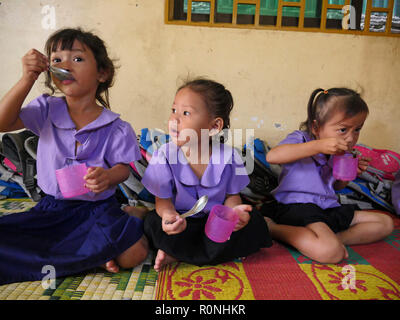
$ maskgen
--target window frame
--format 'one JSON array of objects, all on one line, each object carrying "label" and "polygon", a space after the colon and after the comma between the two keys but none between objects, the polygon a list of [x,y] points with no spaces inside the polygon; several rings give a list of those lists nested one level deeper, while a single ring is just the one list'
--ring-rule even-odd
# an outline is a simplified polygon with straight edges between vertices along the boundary
[{"label": "window frame", "polygon": [[[271,30],[335,33],[343,34],[360,35],[400,37],[400,33],[392,32],[392,19],[394,4],[394,0],[387,0],[387,8],[372,6],[372,0],[367,0],[365,12],[364,28],[361,29],[362,12],[363,0],[344,0],[345,4],[329,4],[327,0],[322,0],[321,9],[321,17],[313,18],[305,16],[306,8],[306,0],[298,0],[298,2],[283,0],[278,0],[277,16],[266,16],[260,14],[260,4],[261,0],[233,0],[233,10],[232,14],[218,13],[216,9],[218,0],[187,0],[187,14],[183,9],[184,0],[165,0],[165,23],[168,24],[198,26],[230,28],[262,29]],[[328,10],[341,10],[344,5],[349,5],[351,4],[356,7],[356,29],[341,29],[342,21],[338,19],[327,19]],[[384,32],[370,31],[371,14],[376,12],[383,13],[387,15]],[[198,14],[192,13],[192,8],[191,4],[195,2],[209,2],[210,14]],[[255,5],[255,15],[245,15],[238,13],[238,4]],[[299,17],[291,17],[283,15],[283,7],[288,7],[299,8]]]}]

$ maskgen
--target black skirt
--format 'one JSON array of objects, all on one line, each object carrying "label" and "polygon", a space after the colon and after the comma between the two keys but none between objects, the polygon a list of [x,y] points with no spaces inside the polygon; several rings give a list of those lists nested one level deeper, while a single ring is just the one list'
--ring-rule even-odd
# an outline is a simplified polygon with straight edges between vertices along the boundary
[{"label": "black skirt", "polygon": [[230,261],[236,258],[245,257],[256,252],[261,248],[270,247],[272,242],[267,225],[262,215],[254,209],[250,214],[250,219],[248,224],[240,230],[233,232],[229,240],[224,243],[216,243],[209,239],[205,234],[204,229],[208,217],[196,218],[187,218],[187,228],[181,233],[174,235],[168,235],[162,230],[161,219],[155,210],[147,214],[144,223],[145,234],[148,238],[153,249],[161,249],[169,255],[180,261],[200,266],[205,265],[215,265],[221,263]]}]

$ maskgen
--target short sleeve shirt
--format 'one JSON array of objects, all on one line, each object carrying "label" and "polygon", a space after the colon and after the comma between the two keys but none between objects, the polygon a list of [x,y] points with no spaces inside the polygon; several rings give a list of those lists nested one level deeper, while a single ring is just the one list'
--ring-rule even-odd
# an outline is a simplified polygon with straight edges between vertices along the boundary
[{"label": "short sleeve shirt", "polygon": [[[320,153],[311,157],[304,158],[294,162],[282,165],[282,171],[279,180],[279,185],[272,193],[278,202],[286,204],[299,203],[312,203],[317,205],[323,209],[336,207],[340,206],[333,186],[335,179],[332,174],[332,158]],[[307,132],[296,130],[288,135],[280,144],[291,144],[304,143],[313,140]]]},{"label": "short sleeve shirt", "polygon": [[[141,158],[135,133],[130,124],[120,119],[120,115],[104,108],[99,117],[78,131],[70,116],[65,98],[42,95],[31,102],[21,110],[20,117],[26,128],[30,130],[40,137],[37,152],[37,174],[38,184],[45,193],[53,196],[57,199],[63,198],[57,183],[55,171],[66,166],[83,163],[90,167],[97,167],[110,168],[120,163],[127,164]],[[99,194],[91,192],[74,198],[76,200],[96,201],[106,199],[115,193],[115,186]],[[76,149],[76,141],[80,143]]]},{"label": "short sleeve shirt", "polygon": [[195,174],[190,166],[181,149],[176,146],[172,141],[155,151],[142,180],[143,185],[152,193],[159,198],[171,198],[177,212],[182,213],[190,209],[201,196],[207,195],[209,199],[207,204],[203,211],[195,215],[195,217],[200,217],[208,214],[212,207],[217,204],[223,204],[228,194],[237,194],[248,185],[249,179],[241,158],[237,151],[232,147],[222,144],[218,144],[213,146],[211,158],[200,180]]}]

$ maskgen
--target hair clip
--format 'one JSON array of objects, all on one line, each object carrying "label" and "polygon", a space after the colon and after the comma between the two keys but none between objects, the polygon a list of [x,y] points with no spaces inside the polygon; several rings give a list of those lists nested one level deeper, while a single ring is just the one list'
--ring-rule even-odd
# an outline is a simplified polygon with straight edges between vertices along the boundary
[{"label": "hair clip", "polygon": [[328,94],[328,90],[324,90],[323,92],[324,94]]}]

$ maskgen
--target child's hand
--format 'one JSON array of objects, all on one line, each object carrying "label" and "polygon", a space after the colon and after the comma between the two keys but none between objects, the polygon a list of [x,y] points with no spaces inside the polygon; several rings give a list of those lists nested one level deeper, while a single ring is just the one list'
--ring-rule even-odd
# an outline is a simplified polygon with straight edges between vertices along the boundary
[{"label": "child's hand", "polygon": [[247,225],[250,219],[250,214],[248,213],[252,211],[252,205],[242,204],[234,207],[233,206],[233,210],[239,215],[239,220],[235,227],[233,231],[237,231],[241,229]]},{"label": "child's hand", "polygon": [[358,175],[365,171],[366,171],[367,168],[371,160],[371,158],[367,157],[360,157],[358,161],[358,165],[357,172]]},{"label": "child's hand", "polygon": [[349,150],[349,145],[344,139],[338,138],[325,138],[327,139],[322,139],[318,140],[319,142],[320,153],[333,155],[336,154],[342,154],[347,151]]},{"label": "child's hand", "polygon": [[100,193],[110,188],[111,186],[111,180],[109,172],[109,170],[101,167],[89,167],[87,171],[87,174],[83,177],[86,182],[85,187],[95,193]]},{"label": "child's hand", "polygon": [[186,219],[180,217],[178,213],[176,211],[176,214],[167,214],[165,213],[162,218],[162,227],[163,231],[169,235],[171,235],[178,234],[182,232],[186,229],[187,225]]},{"label": "child's hand", "polygon": [[47,70],[49,66],[49,63],[47,57],[38,51],[34,49],[32,49],[28,51],[28,53],[22,58],[23,72],[23,78],[30,79],[28,80],[36,81],[38,78],[41,72],[43,72]]}]

